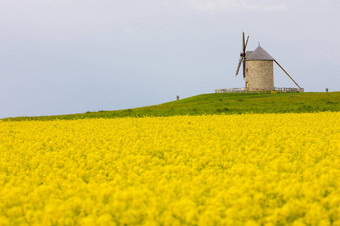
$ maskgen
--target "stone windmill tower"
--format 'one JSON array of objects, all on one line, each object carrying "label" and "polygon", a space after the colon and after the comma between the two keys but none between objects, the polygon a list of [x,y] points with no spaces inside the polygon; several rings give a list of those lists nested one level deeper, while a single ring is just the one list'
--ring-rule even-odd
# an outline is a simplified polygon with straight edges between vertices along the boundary
[{"label": "stone windmill tower", "polygon": [[274,62],[280,67],[295,84],[299,87],[299,91],[304,91],[292,78],[273,57],[263,49],[260,45],[253,51],[246,51],[247,43],[248,45],[249,35],[245,42],[245,35],[243,31],[242,47],[242,51],[240,55],[241,57],[237,68],[236,75],[237,76],[239,72],[241,64],[243,64],[243,76],[245,80],[245,91],[275,91],[274,84],[274,69],[273,71]]}]

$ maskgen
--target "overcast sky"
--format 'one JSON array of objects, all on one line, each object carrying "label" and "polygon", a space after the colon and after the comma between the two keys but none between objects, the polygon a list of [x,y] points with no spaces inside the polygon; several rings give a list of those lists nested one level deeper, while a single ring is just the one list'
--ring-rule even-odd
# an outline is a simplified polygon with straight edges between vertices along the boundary
[{"label": "overcast sky", "polygon": [[[306,91],[323,91],[326,87],[331,91],[340,90],[340,1],[334,0],[165,0],[0,0],[0,117],[26,116],[77,113],[92,111],[122,109],[156,104],[174,100],[178,94],[181,98],[204,93],[211,93],[218,88],[244,87],[243,76],[234,77],[241,48],[241,34],[243,30],[250,35],[248,50],[254,50],[260,41],[262,47],[278,61]],[[277,67],[274,70],[275,87],[295,87],[294,83]]]}]

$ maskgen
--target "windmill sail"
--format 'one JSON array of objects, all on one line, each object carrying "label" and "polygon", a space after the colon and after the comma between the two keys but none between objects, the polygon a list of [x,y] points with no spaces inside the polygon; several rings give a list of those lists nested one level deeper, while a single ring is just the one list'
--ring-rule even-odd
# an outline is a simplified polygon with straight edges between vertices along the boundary
[{"label": "windmill sail", "polygon": [[239,63],[237,67],[236,76],[238,75],[240,68],[240,67],[243,62],[243,76],[245,79],[245,62],[246,48],[248,43],[249,37],[248,35],[247,40],[245,40],[245,35],[243,31],[242,38],[242,51],[240,55],[240,58]]}]

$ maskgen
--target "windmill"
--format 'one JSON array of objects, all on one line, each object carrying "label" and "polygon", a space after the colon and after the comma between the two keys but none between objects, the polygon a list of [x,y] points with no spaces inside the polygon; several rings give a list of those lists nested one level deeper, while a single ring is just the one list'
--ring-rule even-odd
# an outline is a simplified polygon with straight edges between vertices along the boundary
[{"label": "windmill", "polygon": [[[245,80],[245,91],[271,91],[275,90],[274,83],[273,62],[275,62],[285,73],[299,88],[298,91],[303,91],[303,90],[279,63],[259,45],[254,51],[246,51],[247,46],[249,38],[249,35],[245,41],[245,34],[243,31],[242,38],[242,48],[239,62],[237,67],[236,76],[239,74],[240,68],[242,63],[243,69],[243,77]],[[295,89],[293,88],[287,88],[290,89]]]}]

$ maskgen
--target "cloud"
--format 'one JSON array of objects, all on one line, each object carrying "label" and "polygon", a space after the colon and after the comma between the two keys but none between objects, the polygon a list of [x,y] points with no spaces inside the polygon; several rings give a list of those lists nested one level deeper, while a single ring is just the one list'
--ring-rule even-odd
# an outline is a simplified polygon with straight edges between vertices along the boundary
[{"label": "cloud", "polygon": [[287,10],[288,6],[287,6],[286,2],[282,1],[259,0],[185,0],[187,6],[194,9],[198,10],[207,11],[235,10],[252,11],[283,11]]}]

